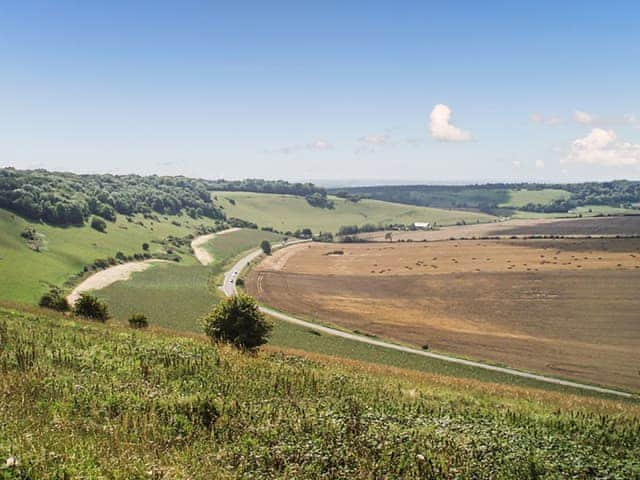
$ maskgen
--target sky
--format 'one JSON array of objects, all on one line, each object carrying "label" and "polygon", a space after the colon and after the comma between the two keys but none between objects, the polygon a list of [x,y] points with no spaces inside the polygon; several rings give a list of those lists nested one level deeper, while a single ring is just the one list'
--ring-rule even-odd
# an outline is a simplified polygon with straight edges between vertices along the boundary
[{"label": "sky", "polygon": [[527,181],[566,182],[640,177],[640,1],[481,1],[296,2],[30,1],[0,2],[0,166],[71,171],[181,175],[206,178],[274,178],[355,183]]}]

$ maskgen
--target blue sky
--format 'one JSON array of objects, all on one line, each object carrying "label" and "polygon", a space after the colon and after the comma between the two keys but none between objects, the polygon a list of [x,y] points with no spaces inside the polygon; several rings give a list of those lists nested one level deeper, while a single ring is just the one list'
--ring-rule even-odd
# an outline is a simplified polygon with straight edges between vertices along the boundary
[{"label": "blue sky", "polygon": [[200,177],[433,181],[527,180],[572,181],[589,179],[640,178],[640,3],[636,2],[400,2],[21,2],[0,4],[0,165],[91,172],[181,174]]}]

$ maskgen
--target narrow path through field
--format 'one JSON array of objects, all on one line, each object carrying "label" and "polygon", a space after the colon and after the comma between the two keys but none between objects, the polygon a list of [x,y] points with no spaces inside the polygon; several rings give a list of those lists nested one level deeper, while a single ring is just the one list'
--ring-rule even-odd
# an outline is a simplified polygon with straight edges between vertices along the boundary
[{"label": "narrow path through field", "polygon": [[[637,398],[633,394],[616,390],[525,372],[503,367],[495,366],[436,353],[416,349],[354,334],[300,319],[290,315],[263,306],[259,307],[264,313],[277,319],[330,335],[381,347],[444,361],[501,373],[542,382],[628,398]],[[254,250],[235,263],[232,268],[225,273],[223,284],[220,288],[228,297],[237,293],[236,282],[239,273],[262,254],[262,250]]]},{"label": "narrow path through field", "polygon": [[151,259],[139,262],[132,262],[116,265],[91,275],[74,288],[72,292],[67,296],[67,300],[71,306],[77,301],[81,293],[92,290],[98,290],[106,287],[116,282],[121,281],[128,280],[132,273],[143,271],[150,267],[153,262],[168,262],[167,260]]},{"label": "narrow path through field", "polygon": [[214,258],[204,247],[207,242],[219,235],[223,235],[229,233],[239,230],[241,228],[230,228],[218,232],[199,236],[193,239],[191,243],[191,246],[198,261],[203,265],[208,265],[213,262]]}]

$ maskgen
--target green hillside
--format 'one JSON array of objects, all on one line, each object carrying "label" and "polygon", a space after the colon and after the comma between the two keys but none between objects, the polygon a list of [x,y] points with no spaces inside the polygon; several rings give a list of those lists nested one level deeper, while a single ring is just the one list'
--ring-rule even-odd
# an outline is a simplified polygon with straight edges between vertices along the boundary
[{"label": "green hillside", "polygon": [[506,208],[521,208],[528,204],[538,204],[545,205],[557,200],[566,200],[571,197],[571,193],[565,190],[559,189],[550,189],[531,190],[527,189],[512,189],[508,190],[508,201],[502,203],[498,206]]},{"label": "green hillside", "polygon": [[16,458],[17,467],[0,469],[1,478],[188,478],[192,479],[287,478],[310,479],[325,477],[340,479],[396,478],[519,479],[574,478],[636,478],[640,473],[640,436],[640,408],[634,403],[594,399],[425,374],[314,355],[299,356],[269,348],[255,356],[193,338],[178,338],[162,332],[135,332],[128,329],[0,308],[0,459]]},{"label": "green hillside", "polygon": [[461,221],[469,223],[494,221],[495,217],[486,214],[398,204],[375,200],[365,199],[355,202],[336,197],[329,197],[334,203],[334,209],[313,207],[302,197],[286,195],[239,192],[212,192],[216,203],[221,206],[228,217],[236,217],[256,223],[260,226],[271,227],[281,231],[293,231],[309,227],[316,233],[321,231],[335,233],[342,225],[385,224],[410,224],[414,222],[428,222],[440,225],[451,225]]},{"label": "green hillside", "polygon": [[[215,226],[215,221],[205,218],[194,220],[187,216],[155,216],[159,221],[138,215],[132,216],[132,222],[127,221],[126,216],[119,216],[114,223],[107,222],[107,233],[101,233],[86,225],[79,227],[55,227],[37,222],[31,222],[0,208],[0,300],[8,300],[31,303],[35,303],[50,284],[61,286],[72,276],[80,272],[84,266],[90,264],[99,258],[113,257],[120,251],[127,255],[143,252],[142,243],[149,243],[151,253],[166,252],[167,246],[158,243],[170,235],[181,237],[194,233],[199,225]],[[20,235],[29,226],[37,232],[37,251],[30,247],[30,242]],[[187,264],[195,264],[195,259],[190,255],[183,255],[181,260]]]},{"label": "green hillside", "polygon": [[130,280],[113,284],[95,293],[107,303],[114,320],[125,323],[132,313],[144,313],[152,324],[181,331],[201,331],[196,321],[207,312],[218,300],[217,287],[221,282],[219,278],[227,264],[241,253],[259,247],[261,240],[279,242],[283,236],[274,233],[249,229],[243,229],[215,237],[204,246],[213,256],[215,262],[206,266],[168,263],[155,265],[146,271],[133,274]]}]

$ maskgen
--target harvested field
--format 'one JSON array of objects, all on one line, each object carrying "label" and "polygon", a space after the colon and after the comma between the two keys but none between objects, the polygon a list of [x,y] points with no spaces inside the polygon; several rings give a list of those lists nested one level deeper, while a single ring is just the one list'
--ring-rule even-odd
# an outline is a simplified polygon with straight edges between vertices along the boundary
[{"label": "harvested field", "polygon": [[[640,215],[635,216],[620,216],[585,218],[563,219],[544,218],[538,219],[517,219],[500,222],[443,227],[436,230],[420,231],[391,231],[393,241],[436,241],[454,239],[505,236],[554,235],[579,236],[594,235],[640,235]],[[369,241],[387,242],[385,236],[388,232],[382,231],[358,234],[358,238]]]},{"label": "harvested field", "polygon": [[340,245],[343,255],[329,255],[336,245],[300,245],[275,254],[259,265],[250,275],[247,288],[263,302],[281,310],[417,346],[427,345],[432,349],[584,381],[640,390],[640,295],[640,239],[579,240],[457,241],[424,244]]},{"label": "harvested field", "polygon": [[513,228],[494,230],[495,234],[506,235],[640,235],[640,215],[634,215],[632,216],[620,216],[557,220],[556,221],[527,225],[526,224],[514,225]]}]

